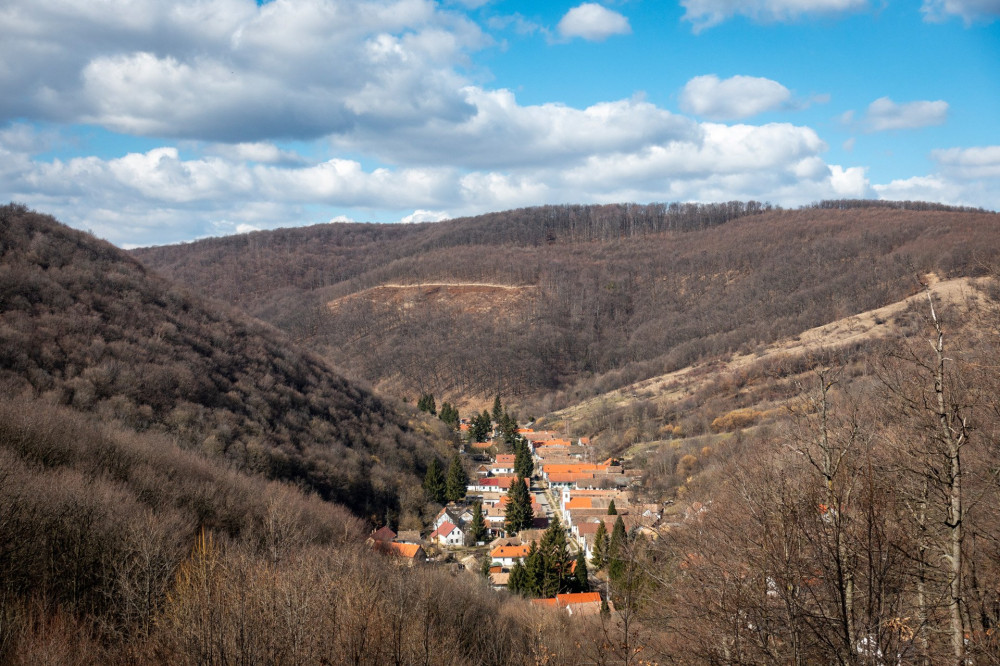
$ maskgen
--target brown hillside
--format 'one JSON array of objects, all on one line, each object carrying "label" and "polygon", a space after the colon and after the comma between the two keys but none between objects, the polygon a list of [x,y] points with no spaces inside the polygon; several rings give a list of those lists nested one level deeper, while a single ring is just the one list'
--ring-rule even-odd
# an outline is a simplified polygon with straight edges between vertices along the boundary
[{"label": "brown hillside", "polygon": [[[976,276],[994,266],[1000,253],[997,214],[907,203],[835,202],[793,211],[733,206],[730,212],[694,209],[683,224],[671,222],[671,207],[544,207],[412,227],[383,229],[373,225],[326,225],[138,251],[134,254],[166,274],[221,297],[229,294],[251,313],[281,327],[335,363],[347,373],[407,397],[429,391],[445,397],[490,397],[499,391],[537,414],[711,358],[753,350],[824,324],[901,300],[913,291],[917,276],[933,272],[945,279]],[[448,290],[403,297],[409,290],[374,289],[382,285],[453,284],[532,286],[532,307],[515,308],[507,321],[494,318],[508,306],[488,306],[483,301],[505,292],[483,293],[480,301],[458,299]]]}]

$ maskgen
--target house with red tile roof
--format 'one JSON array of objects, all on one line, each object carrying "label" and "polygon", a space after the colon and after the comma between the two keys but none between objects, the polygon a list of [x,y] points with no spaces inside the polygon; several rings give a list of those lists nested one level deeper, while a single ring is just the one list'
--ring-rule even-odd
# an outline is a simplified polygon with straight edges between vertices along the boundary
[{"label": "house with red tile roof", "polygon": [[440,544],[444,546],[462,546],[465,542],[465,534],[463,530],[449,521],[444,521],[435,531],[431,533],[429,540]]}]

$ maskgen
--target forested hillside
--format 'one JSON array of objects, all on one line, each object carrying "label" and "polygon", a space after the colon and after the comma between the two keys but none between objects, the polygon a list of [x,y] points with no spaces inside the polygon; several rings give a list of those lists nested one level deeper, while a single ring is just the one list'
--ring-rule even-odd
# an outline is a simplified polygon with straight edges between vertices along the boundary
[{"label": "forested hillside", "polygon": [[162,433],[181,447],[225,460],[233,468],[299,484],[328,500],[343,503],[362,516],[384,519],[386,511],[399,512],[401,491],[417,485],[426,463],[435,454],[431,434],[414,430],[397,408],[334,373],[323,359],[298,349],[284,334],[219,303],[205,302],[184,288],[171,285],[113,246],[58,224],[55,220],[14,205],[0,208],[0,390],[6,399],[18,396],[72,408],[134,431]]},{"label": "forested hillside", "polygon": [[[841,317],[897,301],[918,289],[917,276],[933,271],[946,277],[981,274],[1000,253],[997,214],[925,204],[839,201],[791,212],[752,202],[697,206],[558,206],[519,210],[445,222],[410,226],[339,224],[266,232],[135,251],[136,257],[163,274],[235,304],[280,327],[354,376],[404,396],[426,391],[452,396],[488,396],[501,392],[542,411],[720,354],[746,350]],[[460,286],[525,287],[512,307],[485,312],[464,298]],[[442,285],[454,289],[450,300],[424,294],[400,296],[399,287],[419,290]]]}]

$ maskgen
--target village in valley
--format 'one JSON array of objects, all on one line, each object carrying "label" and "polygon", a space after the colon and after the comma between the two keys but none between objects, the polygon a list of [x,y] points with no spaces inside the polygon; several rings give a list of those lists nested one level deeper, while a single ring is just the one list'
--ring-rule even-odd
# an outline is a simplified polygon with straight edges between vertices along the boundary
[{"label": "village in valley", "polygon": [[[423,485],[428,497],[442,505],[427,533],[414,530],[395,531],[386,525],[373,531],[368,541],[372,548],[410,564],[443,563],[469,575],[481,575],[497,591],[507,590],[530,598],[535,605],[562,609],[571,616],[614,612],[624,602],[609,583],[620,575],[635,543],[654,543],[663,527],[663,505],[642,502],[639,497],[640,470],[629,469],[618,459],[595,460],[596,452],[588,437],[570,438],[557,431],[532,427],[534,423],[519,424],[504,411],[498,395],[492,411],[461,419],[451,405],[443,403],[440,417],[455,428],[460,446],[447,471],[432,463]],[[417,405],[423,410],[436,414],[433,397],[426,395]]]}]

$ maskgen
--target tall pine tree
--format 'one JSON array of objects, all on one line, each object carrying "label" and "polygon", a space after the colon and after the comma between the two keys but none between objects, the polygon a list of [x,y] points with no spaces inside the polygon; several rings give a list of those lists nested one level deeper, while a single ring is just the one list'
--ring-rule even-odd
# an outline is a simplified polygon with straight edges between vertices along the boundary
[{"label": "tall pine tree", "polygon": [[534,469],[534,464],[527,442],[524,438],[518,437],[515,441],[514,445],[515,455],[515,473],[519,476],[526,479],[532,476]]},{"label": "tall pine tree", "polygon": [[575,567],[573,573],[575,581],[575,592],[590,592],[589,575],[584,550],[581,549],[578,553],[575,563]]},{"label": "tall pine tree", "polygon": [[501,397],[498,392],[495,398],[492,409],[492,417],[493,421],[499,423],[504,414],[504,412],[501,401]]},{"label": "tall pine tree", "polygon": [[591,557],[591,563],[595,570],[600,570],[606,567],[609,547],[609,539],[603,519],[599,524],[594,539]]},{"label": "tall pine tree", "polygon": [[539,596],[543,598],[554,598],[557,594],[569,590],[569,559],[565,532],[562,527],[558,517],[554,517],[539,543],[539,550],[542,569],[540,580]]},{"label": "tall pine tree", "polygon": [[452,502],[456,502],[465,498],[467,490],[468,481],[468,477],[457,454],[453,456],[447,475],[445,495],[447,500]]},{"label": "tall pine tree", "polygon": [[525,480],[517,476],[508,490],[504,526],[508,535],[513,536],[523,529],[529,528],[532,524],[533,518],[533,512],[530,494]]},{"label": "tall pine tree", "polygon": [[436,458],[433,458],[427,469],[423,483],[423,487],[429,500],[434,502],[443,503],[446,498],[446,485],[444,475],[440,464]]},{"label": "tall pine tree", "polygon": [[470,526],[470,536],[473,543],[485,541],[487,534],[487,530],[484,517],[482,510],[482,506],[481,502],[476,502],[473,508],[473,514]]}]

